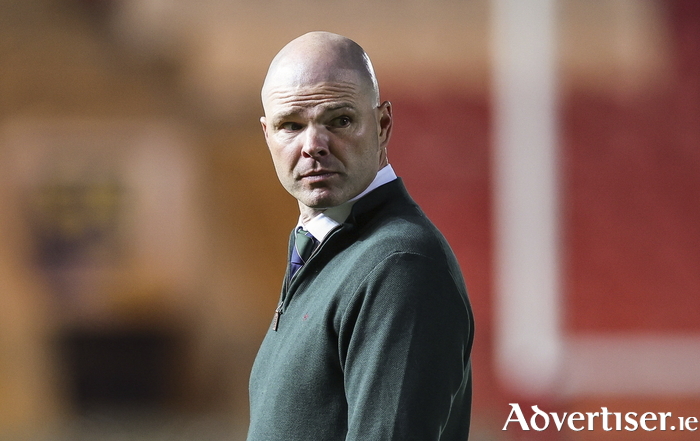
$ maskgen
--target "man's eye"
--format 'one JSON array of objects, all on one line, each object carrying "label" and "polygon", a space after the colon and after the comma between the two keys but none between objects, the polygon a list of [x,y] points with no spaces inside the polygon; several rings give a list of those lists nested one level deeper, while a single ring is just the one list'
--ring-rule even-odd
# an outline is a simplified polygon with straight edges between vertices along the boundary
[{"label": "man's eye", "polygon": [[352,121],[350,117],[346,116],[341,116],[332,120],[331,125],[333,127],[337,127],[341,128],[349,126]]},{"label": "man's eye", "polygon": [[296,131],[301,130],[302,126],[301,124],[294,122],[286,122],[280,125],[280,127],[284,130],[292,131]]}]

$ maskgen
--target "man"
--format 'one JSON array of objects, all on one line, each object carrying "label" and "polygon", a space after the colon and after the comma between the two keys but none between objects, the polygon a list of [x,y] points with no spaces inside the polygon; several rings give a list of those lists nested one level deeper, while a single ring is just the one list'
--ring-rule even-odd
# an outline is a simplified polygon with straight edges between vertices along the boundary
[{"label": "man", "polygon": [[420,440],[463,441],[468,437],[471,401],[471,376],[470,355],[473,338],[473,317],[458,263],[445,240],[409,196],[387,161],[387,149],[392,127],[392,107],[388,101],[380,103],[378,86],[370,60],[359,45],[344,37],[322,31],[305,34],[285,46],[271,62],[261,93],[265,116],[260,119],[276,171],[284,188],[299,201],[300,218],[290,241],[290,263],[282,288],[281,299],[253,367],[250,380],[251,410],[248,441]]}]

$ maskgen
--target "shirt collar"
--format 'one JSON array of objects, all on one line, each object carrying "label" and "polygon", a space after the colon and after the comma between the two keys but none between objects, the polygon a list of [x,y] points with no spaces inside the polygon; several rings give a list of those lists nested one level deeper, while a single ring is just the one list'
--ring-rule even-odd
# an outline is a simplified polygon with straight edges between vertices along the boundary
[{"label": "shirt collar", "polygon": [[321,243],[331,231],[345,221],[349,215],[355,202],[364,196],[368,193],[381,186],[396,179],[397,177],[391,165],[387,165],[379,170],[374,179],[364,191],[346,202],[340,205],[326,209],[304,224],[299,220],[297,227],[302,226],[314,236]]}]

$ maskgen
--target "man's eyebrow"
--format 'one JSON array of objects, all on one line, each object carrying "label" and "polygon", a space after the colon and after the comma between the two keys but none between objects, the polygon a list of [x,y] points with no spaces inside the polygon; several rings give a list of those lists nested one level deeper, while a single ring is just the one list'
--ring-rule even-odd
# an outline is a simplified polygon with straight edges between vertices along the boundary
[{"label": "man's eyebrow", "polygon": [[289,109],[291,110],[288,110],[276,113],[273,117],[273,122],[277,122],[285,120],[300,113],[299,111],[294,109]]},{"label": "man's eyebrow", "polygon": [[352,103],[342,102],[338,103],[330,104],[326,106],[320,106],[322,107],[324,111],[333,111],[343,109],[354,109],[355,107]]},{"label": "man's eyebrow", "polygon": [[[346,109],[353,110],[355,109],[355,105],[349,102],[339,102],[341,103],[321,104],[317,107],[320,107],[322,112],[331,112]],[[289,118],[297,116],[303,112],[303,107],[295,107],[287,110],[281,111],[273,116],[273,122],[278,122],[283,121]]]}]

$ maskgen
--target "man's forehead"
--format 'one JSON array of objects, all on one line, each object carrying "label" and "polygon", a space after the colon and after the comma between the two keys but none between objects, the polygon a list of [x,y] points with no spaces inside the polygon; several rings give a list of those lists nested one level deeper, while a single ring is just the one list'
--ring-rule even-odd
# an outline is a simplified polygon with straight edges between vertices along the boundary
[{"label": "man's forehead", "polygon": [[353,110],[362,105],[362,96],[356,92],[356,88],[349,89],[336,86],[321,86],[313,89],[307,88],[288,90],[273,91],[270,95],[265,106],[267,115],[277,118],[299,114],[321,114],[335,111],[341,109]]},{"label": "man's forehead", "polygon": [[306,108],[319,106],[336,107],[341,103],[347,106],[357,106],[366,99],[372,100],[371,90],[359,81],[359,75],[355,72],[347,70],[347,75],[340,75],[332,80],[314,82],[310,77],[296,78],[267,85],[263,93],[263,106],[269,109],[271,107],[277,110],[288,107]]}]

